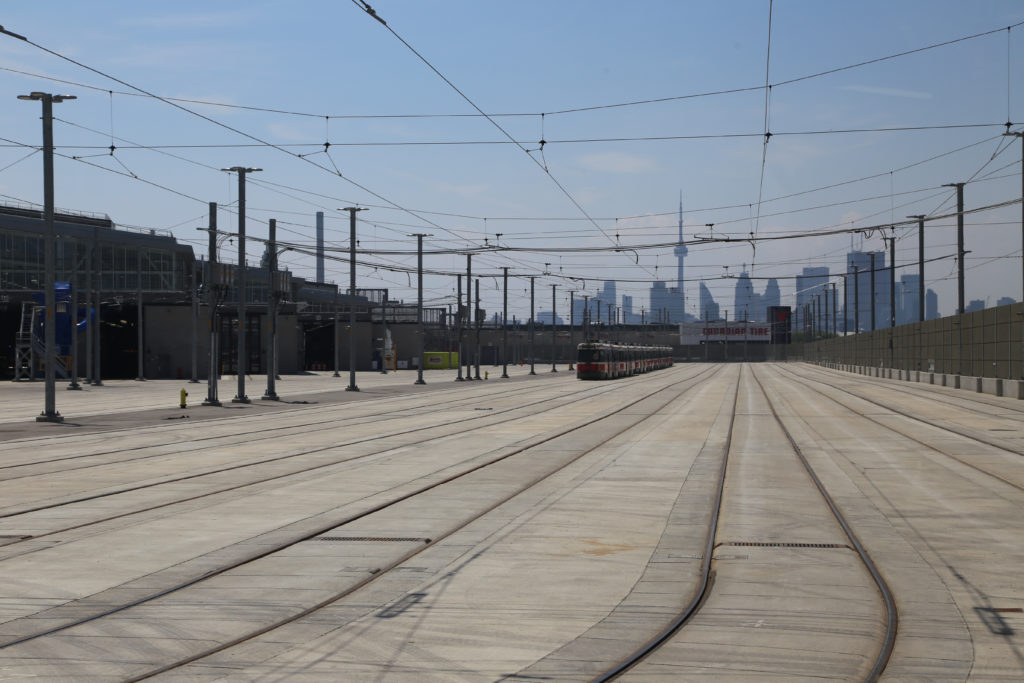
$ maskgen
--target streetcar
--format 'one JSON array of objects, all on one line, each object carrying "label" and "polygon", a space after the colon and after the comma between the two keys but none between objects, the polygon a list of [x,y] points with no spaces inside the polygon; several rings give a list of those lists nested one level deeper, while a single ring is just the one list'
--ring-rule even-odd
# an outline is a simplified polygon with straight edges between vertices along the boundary
[{"label": "streetcar", "polygon": [[577,352],[577,378],[583,380],[594,380],[611,379],[630,376],[673,366],[672,347],[617,344],[605,342],[585,342],[578,345]]}]

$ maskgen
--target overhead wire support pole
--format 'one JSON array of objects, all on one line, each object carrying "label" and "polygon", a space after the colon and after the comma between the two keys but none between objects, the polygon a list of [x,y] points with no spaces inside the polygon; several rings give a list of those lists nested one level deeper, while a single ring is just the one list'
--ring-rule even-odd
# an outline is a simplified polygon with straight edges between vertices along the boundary
[{"label": "overhead wire support pole", "polygon": [[191,273],[191,296],[192,324],[191,347],[191,375],[189,383],[199,383],[198,376],[198,325],[199,307],[198,284],[198,273],[196,261],[193,259]]},{"label": "overhead wire support pole", "polygon": [[552,284],[552,365],[551,372],[553,373],[557,372],[556,363],[557,328],[556,324],[557,320],[556,309],[556,296],[557,284]]},{"label": "overhead wire support pole", "polygon": [[356,309],[355,305],[356,287],[356,263],[355,259],[356,245],[356,213],[368,209],[357,207],[346,207],[342,209],[349,212],[350,220],[349,271],[350,280],[349,295],[349,375],[350,381],[345,391],[359,391],[356,381]]},{"label": "overhead wire support pole", "polygon": [[266,350],[267,386],[261,400],[280,400],[276,392],[275,382],[277,369],[276,364],[277,306],[278,293],[275,284],[275,277],[277,264],[276,219],[271,218],[268,222],[267,263],[267,288],[268,322],[269,331]]},{"label": "overhead wire support pole", "polygon": [[859,281],[859,265],[853,264],[854,290],[854,334],[860,334],[860,324],[859,313],[860,315],[859,300],[860,288]]},{"label": "overhead wire support pole", "polygon": [[569,292],[570,296],[569,315],[569,343],[570,351],[568,368],[569,372],[574,370],[573,362],[576,354],[576,350],[573,343],[574,339],[575,310],[574,307],[574,290]]},{"label": "overhead wire support pole", "polygon": [[476,284],[476,300],[474,309],[475,335],[475,380],[481,380],[480,372],[481,350],[481,338],[482,317],[480,314],[480,281],[477,277]]},{"label": "overhead wire support pole", "polygon": [[957,375],[962,375],[963,341],[963,329],[964,325],[963,316],[965,312],[965,295],[964,284],[965,276],[964,221],[964,197],[963,190],[965,182],[946,184],[942,186],[956,188],[957,196],[957,249],[958,279],[957,283],[958,293],[958,314],[960,318],[958,328],[958,346]]},{"label": "overhead wire support pole", "polygon": [[76,99],[75,96],[46,93],[34,91],[27,95],[19,95],[17,99],[42,101],[44,189],[44,293],[46,313],[44,336],[45,340],[45,373],[44,408],[42,413],[36,417],[36,422],[63,422],[63,418],[56,408],[56,357],[55,244],[54,213],[53,122],[52,103]]},{"label": "overhead wire support pole", "polygon": [[508,273],[509,267],[503,267],[503,309],[502,318],[503,340],[502,358],[503,362],[503,369],[501,378],[510,378],[507,371],[508,365]]},{"label": "overhead wire support pole", "polygon": [[433,235],[421,233],[409,235],[417,237],[417,280],[418,284],[417,311],[418,360],[417,365],[417,379],[414,384],[421,385],[426,384],[423,378],[423,366],[425,356],[423,322],[423,238],[428,237]]},{"label": "overhead wire support pole", "polygon": [[875,269],[876,253],[871,251],[869,255],[870,259],[870,315],[871,319],[870,324],[870,328],[873,333],[876,329],[876,311],[875,306],[876,302],[875,277]]},{"label": "overhead wire support pole", "polygon": [[462,375],[463,335],[463,328],[462,321],[463,317],[462,310],[463,306],[462,295],[462,274],[457,274],[457,292],[456,317],[457,353],[457,376],[455,381],[465,381]]},{"label": "overhead wire support pole", "polygon": [[78,271],[78,240],[71,240],[72,250],[72,274],[69,293],[69,309],[71,325],[71,380],[66,389],[71,390],[82,390],[78,380],[80,369],[80,363],[78,349],[78,298],[79,294]]},{"label": "overhead wire support pole", "polygon": [[[465,316],[466,314],[467,329],[471,331],[474,319],[473,310],[473,293],[472,270],[472,254],[467,254],[466,297]],[[466,371],[465,380],[473,380],[472,371],[472,353],[466,353]],[[472,348],[470,345],[466,348]]]},{"label": "overhead wire support pole", "polygon": [[143,316],[143,304],[142,281],[143,276],[142,265],[142,249],[140,245],[136,250],[137,258],[137,285],[136,289],[137,311],[137,320],[136,324],[137,332],[137,374],[136,381],[145,381],[144,370],[144,339]]},{"label": "overhead wire support pole", "polygon": [[238,265],[237,277],[235,282],[238,299],[237,315],[238,315],[236,364],[237,378],[237,391],[236,396],[232,398],[232,403],[251,403],[245,392],[245,379],[248,366],[248,360],[246,343],[247,331],[246,317],[247,289],[247,271],[245,247],[245,229],[246,225],[245,208],[245,182],[247,174],[261,171],[262,169],[237,166],[220,170],[238,174]]},{"label": "overhead wire support pole", "polygon": [[218,294],[221,290],[220,276],[217,266],[217,248],[216,244],[217,230],[217,206],[216,202],[209,202],[208,252],[208,258],[209,268],[208,279],[205,284],[209,308],[209,353],[208,386],[207,398],[203,401],[203,405],[212,406],[220,406],[217,387],[219,352],[217,329],[217,316]]},{"label": "overhead wire support pole", "polygon": [[[1022,296],[1021,301],[1024,302],[1024,132],[1008,132],[1003,135],[1015,137],[1021,140],[1022,155],[1021,156],[1021,195],[1022,199],[1021,208],[1021,242],[1022,246],[1021,265],[1022,287]],[[1024,380],[1024,351],[1022,351],[1022,356],[1020,366],[1020,377]],[[1022,334],[1022,342],[1024,342],[1024,334]]]},{"label": "overhead wire support pole", "polygon": [[535,315],[535,277],[531,276],[530,281],[530,312],[529,331],[530,353],[530,375],[535,375],[535,325],[534,321]]}]

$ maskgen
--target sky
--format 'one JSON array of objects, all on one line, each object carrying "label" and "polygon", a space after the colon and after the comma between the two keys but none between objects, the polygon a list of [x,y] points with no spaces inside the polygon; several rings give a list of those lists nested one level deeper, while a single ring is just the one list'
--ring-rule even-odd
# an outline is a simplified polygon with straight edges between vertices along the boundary
[{"label": "sky", "polygon": [[[78,96],[54,106],[56,206],[108,215],[120,228],[162,230],[205,253],[208,202],[219,203],[218,228],[237,231],[237,176],[219,170],[232,165],[264,169],[247,177],[246,194],[247,261],[258,264],[269,219],[277,219],[279,239],[307,251],[315,244],[315,211],[325,212],[327,246],[339,251],[326,265],[326,280],[347,285],[348,214],[338,209],[358,205],[358,256],[357,287],[388,287],[392,299],[416,300],[415,233],[426,233],[424,267],[439,274],[465,270],[465,249],[491,248],[472,257],[487,312],[501,311],[500,269],[510,271],[510,318],[529,316],[528,277],[536,276],[538,310],[550,310],[550,285],[556,284],[559,312],[567,311],[569,292],[594,294],[605,279],[646,309],[653,279],[674,286],[680,195],[686,241],[686,306],[695,315],[701,278],[724,309],[732,309],[737,274],[746,270],[762,292],[767,278],[778,278],[784,306],[794,304],[794,275],[813,265],[843,273],[847,250],[883,250],[882,236],[896,235],[897,265],[917,260],[917,227],[884,228],[911,215],[945,216],[955,210],[955,191],[947,183],[963,182],[967,211],[1021,199],[1021,142],[1002,133],[1024,130],[1024,24],[1024,4],[1018,0],[818,2],[814,0],[738,0],[731,2],[562,0],[513,2],[378,0],[372,4],[384,27],[354,2],[143,3],[50,1],[4,8],[0,25],[31,42],[0,34],[0,188],[0,202],[42,203],[39,103],[17,101],[16,95],[40,91]],[[1020,203],[965,215],[966,299],[1022,297]],[[954,313],[956,297],[956,218],[946,217],[926,223],[926,284],[938,293],[941,314]],[[454,276],[427,274],[424,302],[439,307],[455,302]],[[281,254],[281,266],[312,280],[314,257],[294,250]],[[237,258],[226,242],[221,258]]]}]

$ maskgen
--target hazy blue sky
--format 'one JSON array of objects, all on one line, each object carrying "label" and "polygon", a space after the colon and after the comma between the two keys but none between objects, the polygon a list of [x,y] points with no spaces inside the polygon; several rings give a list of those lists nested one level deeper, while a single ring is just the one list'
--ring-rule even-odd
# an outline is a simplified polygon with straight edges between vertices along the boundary
[{"label": "hazy blue sky", "polygon": [[[237,165],[263,167],[248,187],[248,234],[265,237],[267,218],[278,218],[280,238],[312,245],[315,210],[326,211],[329,242],[347,247],[347,218],[335,209],[355,203],[374,207],[360,215],[360,247],[370,249],[413,249],[412,232],[429,232],[428,249],[495,243],[520,247],[610,247],[674,241],[679,192],[683,194],[685,234],[729,236],[738,243],[690,246],[686,277],[705,278],[722,307],[732,309],[734,281],[715,279],[747,268],[756,277],[789,277],[812,264],[843,271],[848,248],[882,249],[880,232],[757,243],[756,250],[743,238],[882,224],[913,214],[940,215],[956,207],[946,183],[972,180],[965,192],[967,209],[1020,198],[1021,142],[1001,137],[1003,126],[828,134],[821,131],[1006,123],[1024,130],[1024,25],[1024,4],[1018,0],[833,2],[777,0],[772,8],[768,142],[763,166],[769,2],[451,1],[379,0],[372,5],[388,24],[485,112],[505,115],[494,119],[529,150],[545,148],[527,155],[483,117],[329,118],[356,115],[473,114],[474,110],[384,27],[349,2],[146,3],[55,1],[6,7],[0,25],[56,52],[157,95],[310,114],[305,116],[185,103],[180,105],[266,142],[304,146],[275,150],[155,99],[120,94],[131,89],[8,36],[0,36],[0,137],[19,144],[40,145],[39,105],[14,99],[33,89],[78,95],[79,100],[56,105],[55,140],[61,154],[98,157],[56,160],[58,207],[109,214],[118,225],[165,229],[201,248],[207,201],[221,202],[220,228],[234,229],[235,178],[215,169]],[[620,280],[619,292],[633,295],[635,308],[650,305],[645,280],[675,278],[675,259],[668,247],[631,252],[495,253],[474,257],[475,272],[541,274]],[[967,298],[1021,297],[1021,208],[1017,205],[967,216]],[[41,156],[7,143],[0,150],[0,200],[42,202]],[[359,286],[387,286],[395,297],[415,300],[415,276],[360,268]],[[929,264],[925,279],[939,294],[943,314],[955,308],[955,262]],[[794,83],[784,81],[996,29],[995,34]],[[928,223],[928,258],[955,253],[955,219]],[[741,88],[744,92],[570,113],[565,110]],[[429,276],[427,301],[446,304],[455,292],[453,279]],[[897,262],[916,259],[916,232],[898,229]],[[311,257],[287,253],[282,261],[298,275],[313,276]],[[464,269],[464,256],[427,256],[427,268]],[[524,280],[515,280],[511,315],[528,313]],[[482,284],[485,309],[499,310],[501,293],[490,278]],[[327,279],[347,283],[347,265],[328,261]],[[414,265],[414,256],[366,255],[366,260]],[[542,277],[541,284],[583,290],[579,281]],[[698,282],[687,282],[688,310],[695,312]],[[793,281],[780,280],[784,305],[793,303]],[[604,235],[557,186],[554,179],[596,220]],[[540,307],[550,308],[550,287],[543,287]],[[725,135],[698,139],[608,140]],[[252,242],[248,259],[258,261],[261,245]],[[499,144],[362,144],[428,142]],[[132,145],[182,147],[132,150]]]}]

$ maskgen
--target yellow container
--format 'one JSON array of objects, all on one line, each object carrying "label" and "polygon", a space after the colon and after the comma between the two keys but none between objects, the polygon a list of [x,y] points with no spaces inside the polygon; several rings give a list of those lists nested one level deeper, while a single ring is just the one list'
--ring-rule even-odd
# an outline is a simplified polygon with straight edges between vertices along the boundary
[{"label": "yellow container", "polygon": [[457,367],[459,361],[458,352],[424,352],[424,369],[445,369]]}]

